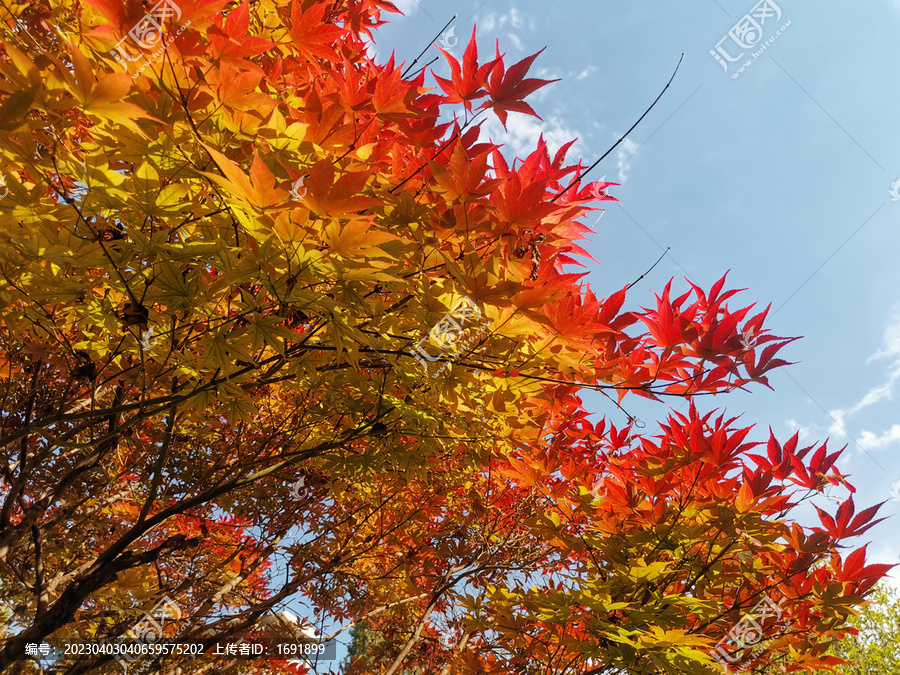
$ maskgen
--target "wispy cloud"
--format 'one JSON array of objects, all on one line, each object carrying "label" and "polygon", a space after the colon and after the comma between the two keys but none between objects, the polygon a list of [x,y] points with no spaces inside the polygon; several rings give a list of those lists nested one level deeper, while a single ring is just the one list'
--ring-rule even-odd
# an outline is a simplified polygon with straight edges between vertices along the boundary
[{"label": "wispy cloud", "polygon": [[575,80],[578,81],[585,79],[592,73],[597,70],[597,66],[589,65],[585,68],[575,76]]},{"label": "wispy cloud", "polygon": [[868,359],[870,361],[887,357],[894,357],[900,360],[900,311],[896,311],[883,336],[883,346],[874,354]]},{"label": "wispy cloud", "polygon": [[[554,81],[553,83],[543,86],[537,90],[528,97],[528,102],[533,105],[536,103],[540,103],[550,97],[551,93],[560,83]],[[533,73],[529,73],[529,77],[551,81],[561,79],[561,75],[555,73],[545,67],[538,67]]]},{"label": "wispy cloud", "polygon": [[511,25],[515,28],[520,28],[524,27],[524,21],[522,16],[520,12],[514,7],[513,7],[510,12],[509,16]]},{"label": "wispy cloud", "polygon": [[799,440],[802,442],[806,442],[810,443],[820,441],[821,439],[821,428],[817,425],[813,424],[807,425],[802,425],[792,419],[786,420],[786,424],[792,432],[799,432]]},{"label": "wispy cloud", "polygon": [[863,431],[858,439],[860,444],[868,450],[881,450],[896,443],[900,443],[900,424],[893,424],[891,428],[878,435],[868,431]]},{"label": "wispy cloud", "polygon": [[[870,388],[857,403],[849,407],[835,409],[828,412],[834,421],[828,430],[831,435],[841,437],[846,436],[847,419],[864,409],[883,401],[892,399],[897,385],[900,380],[900,311],[896,311],[890,319],[883,335],[881,348],[866,361],[886,360],[890,361],[885,369],[886,376],[882,382]],[[867,450],[880,450],[900,442],[900,425],[895,424],[889,429],[879,434],[866,430],[861,431],[858,440],[860,446]]]},{"label": "wispy cloud", "polygon": [[636,152],[638,147],[634,142],[626,137],[617,149],[617,167],[618,173],[617,178],[617,182],[624,184],[627,180],[629,176],[631,168],[630,161],[632,157]]},{"label": "wispy cloud", "polygon": [[[414,0],[393,0],[393,3],[404,15],[409,16],[417,11],[419,4]],[[400,17],[394,15],[393,21]]]},{"label": "wispy cloud", "polygon": [[[490,12],[480,17],[477,24],[479,29],[480,34],[488,33],[494,30],[508,26],[514,29],[521,29],[525,27],[526,23],[525,18],[522,13],[517,8],[513,7],[508,14],[499,14],[495,12]],[[529,22],[529,27],[533,30],[535,25],[535,21],[532,17]]]},{"label": "wispy cloud", "polygon": [[[558,116],[554,115],[545,118],[543,122],[533,117],[518,113],[509,113],[506,131],[496,117],[489,117],[481,127],[481,139],[503,144],[518,157],[525,157],[533,152],[542,133],[551,153],[556,152],[562,145],[580,136],[578,132],[564,124]],[[583,151],[581,143],[577,142],[570,149],[568,159],[573,162]]]},{"label": "wispy cloud", "polygon": [[378,52],[376,47],[373,41],[367,36],[363,35],[362,40],[366,46],[369,57],[373,59],[376,63],[378,60]]}]

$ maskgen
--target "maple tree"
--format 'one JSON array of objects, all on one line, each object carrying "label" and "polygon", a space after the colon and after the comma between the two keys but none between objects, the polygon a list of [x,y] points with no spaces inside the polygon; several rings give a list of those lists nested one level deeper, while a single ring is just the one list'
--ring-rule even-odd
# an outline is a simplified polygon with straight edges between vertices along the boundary
[{"label": "maple tree", "polygon": [[[0,448],[0,546],[1,668],[26,667],[25,644],[46,639],[112,640],[130,630],[163,598],[180,608],[164,634],[211,648],[224,640],[266,636],[266,618],[298,597],[333,622],[361,621],[379,636],[377,652],[351,662],[349,673],[717,673],[716,645],[763,596],[781,608],[763,654],[727,647],[736,664],[809,672],[838,662],[825,652],[888,566],[866,564],[865,547],[843,553],[844,542],[875,526],[877,505],[857,512],[852,496],[810,529],[790,519],[789,510],[833,485],[850,486],[833,465],[840,453],[770,437],[761,453],[733,418],[698,411],[695,398],[762,383],[788,342],[764,328],[766,312],[737,307],[723,277],[708,292],[694,285],[676,298],[669,283],[650,308],[624,310],[629,286],[598,299],[577,270],[589,230],[580,220],[613,183],[587,181],[583,165],[565,163],[571,142],[552,155],[543,140],[523,159],[510,163],[478,127],[486,115],[537,114],[523,99],[547,82],[526,76],[537,54],[511,65],[500,51],[480,62],[474,32],[460,60],[443,50],[450,77],[372,60],[365,43],[394,7],[384,0],[185,0],[144,5],[132,0],[46,0],[0,5],[0,152],[8,192],[0,202]],[[243,661],[210,655],[151,659],[154,669],[190,668],[190,672],[306,672],[304,664],[274,657]],[[655,436],[641,432],[622,406],[628,394],[656,400],[691,398],[689,412],[669,415]],[[578,394],[588,388],[606,393],[620,421],[591,422]],[[114,672],[112,655],[81,657],[67,672]]]}]

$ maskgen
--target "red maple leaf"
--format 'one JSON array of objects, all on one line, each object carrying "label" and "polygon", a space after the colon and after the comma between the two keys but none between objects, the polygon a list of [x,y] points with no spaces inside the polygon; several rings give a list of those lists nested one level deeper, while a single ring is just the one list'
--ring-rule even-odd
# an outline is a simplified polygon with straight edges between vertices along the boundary
[{"label": "red maple leaf", "polygon": [[469,43],[464,53],[462,65],[449,52],[437,47],[447,60],[451,68],[451,79],[447,79],[434,75],[437,82],[447,95],[444,100],[448,103],[463,103],[467,110],[471,112],[471,102],[488,94],[484,89],[488,75],[495,66],[495,60],[479,67],[477,63],[478,59],[475,26]]},{"label": "red maple leaf", "polygon": [[310,62],[320,58],[336,62],[340,60],[332,45],[339,39],[346,36],[345,30],[331,23],[325,19],[325,13],[328,6],[324,4],[316,4],[304,10],[298,0],[293,0],[291,7],[291,27],[290,34],[294,45]]},{"label": "red maple leaf", "polygon": [[486,84],[486,88],[491,100],[483,103],[480,108],[492,108],[506,129],[507,111],[513,111],[531,115],[541,119],[528,103],[524,103],[524,98],[543,86],[559,80],[545,80],[525,77],[530,66],[543,49],[511,66],[508,70],[504,70],[503,57],[499,52],[499,39],[496,46],[496,56],[490,79]]}]

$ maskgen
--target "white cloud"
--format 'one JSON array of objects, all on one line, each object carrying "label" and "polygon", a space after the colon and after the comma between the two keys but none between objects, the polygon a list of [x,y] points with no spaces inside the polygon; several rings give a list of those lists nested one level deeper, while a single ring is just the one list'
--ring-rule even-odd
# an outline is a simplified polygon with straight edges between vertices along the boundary
[{"label": "white cloud", "polygon": [[891,322],[886,329],[883,336],[883,347],[868,359],[870,361],[891,356],[900,357],[900,311],[895,313]]},{"label": "white cloud", "polygon": [[[900,381],[900,310],[892,315],[883,334],[882,347],[866,361],[888,358],[892,361],[882,370],[883,376],[880,383],[872,387],[853,405],[828,411],[831,421],[826,433],[833,438],[846,438],[850,437],[848,420],[857,413],[880,402],[892,399],[897,385]],[[900,443],[900,424],[893,424],[890,428],[879,433],[864,429],[856,435],[857,448],[861,451],[870,451],[881,450]],[[787,424],[793,431],[800,430],[802,435],[820,427],[813,425],[804,427],[793,420],[787,420]]]},{"label": "white cloud", "polygon": [[[507,130],[505,131],[496,116],[489,117],[481,127],[481,140],[491,140],[508,148],[516,157],[524,158],[533,152],[542,133],[551,155],[566,143],[580,136],[578,132],[564,125],[561,119],[554,114],[542,121],[530,116],[514,112],[509,114],[507,121]],[[576,161],[583,150],[577,141],[570,149],[568,155],[569,161]]]},{"label": "white cloud", "polygon": [[630,158],[634,155],[638,148],[636,144],[626,137],[617,149],[617,165],[618,173],[617,182],[623,184],[627,181],[631,169],[630,162]]},{"label": "white cloud", "polygon": [[893,424],[891,428],[879,435],[877,435],[869,431],[863,431],[858,440],[860,445],[867,450],[881,450],[896,443],[900,443],[900,424]]},{"label": "white cloud", "polygon": [[378,60],[378,54],[377,49],[374,43],[368,36],[363,35],[362,40],[366,47],[368,56],[374,61],[377,62]]},{"label": "white cloud", "polygon": [[[409,16],[417,10],[419,4],[414,0],[393,0],[393,4],[406,16]],[[395,14],[394,22],[398,18]]]},{"label": "white cloud", "polygon": [[589,65],[579,73],[577,75],[575,78],[576,82],[585,79],[593,72],[597,70],[597,66]]},{"label": "white cloud", "polygon": [[508,37],[510,41],[518,50],[524,50],[524,45],[521,39],[515,34],[509,32]]},{"label": "white cloud", "polygon": [[800,442],[817,442],[821,440],[821,430],[817,425],[813,424],[805,426],[798,423],[794,419],[789,419],[784,423],[787,425],[791,432],[799,432],[799,438]]},{"label": "white cloud", "polygon": [[[541,102],[548,98],[553,90],[558,85],[557,81],[540,88],[528,96],[528,102],[533,106],[537,103]],[[551,80],[560,79],[559,75],[553,73],[545,67],[538,67],[534,73],[529,73],[529,77],[546,80]]]},{"label": "white cloud", "polygon": [[[477,24],[480,34],[488,33],[496,29],[509,25],[511,28],[520,29],[525,27],[525,20],[521,12],[517,8],[512,8],[508,14],[498,15],[497,13],[491,12],[478,19]],[[532,17],[529,22],[529,26],[533,31],[536,23]]]},{"label": "white cloud", "polygon": [[[846,427],[846,418],[883,400],[888,400],[892,399],[895,387],[900,380],[900,312],[896,312],[890,320],[883,336],[881,349],[870,357],[867,361],[888,358],[894,358],[886,370],[886,376],[883,382],[873,387],[854,405],[850,407],[830,411],[830,415],[834,418],[835,422],[829,429],[829,433],[842,436],[846,435],[842,427]],[[894,442],[892,434],[897,425],[880,436],[868,431],[863,431],[858,442],[866,449],[884,447]],[[869,439],[871,446],[862,442],[863,437]]]},{"label": "white cloud", "polygon": [[847,436],[845,429],[846,422],[845,421],[845,411],[838,409],[836,410],[829,411],[829,415],[833,421],[828,429],[828,433],[830,436],[843,437]]},{"label": "white cloud", "polygon": [[849,413],[854,413],[883,399],[891,399],[894,386],[900,378],[900,362],[899,360],[888,374],[888,378],[884,383],[873,388],[862,398],[860,402],[851,409]]}]

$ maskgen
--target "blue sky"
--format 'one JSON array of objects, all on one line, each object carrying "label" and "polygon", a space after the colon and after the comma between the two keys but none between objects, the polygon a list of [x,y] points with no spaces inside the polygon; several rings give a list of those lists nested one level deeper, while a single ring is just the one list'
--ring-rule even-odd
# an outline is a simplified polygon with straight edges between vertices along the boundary
[{"label": "blue sky", "polygon": [[[570,159],[592,163],[626,131],[662,89],[684,51],[685,60],[673,84],[640,126],[590,176],[623,183],[611,191],[622,203],[607,204],[588,249],[600,264],[590,266],[589,282],[598,293],[606,294],[636,280],[670,246],[669,255],[629,293],[629,308],[649,305],[671,276],[682,289],[685,275],[707,289],[729,269],[729,286],[749,289],[738,298],[772,307],[768,324],[775,335],[804,337],[783,352],[795,365],[772,374],[773,392],[761,387],[702,402],[702,408],[720,407],[757,426],[757,440],[764,438],[769,425],[782,440],[799,431],[806,445],[829,438],[830,449],[849,445],[838,466],[858,489],[857,509],[888,499],[880,514],[894,516],[862,536],[875,562],[900,563],[900,499],[892,500],[892,486],[900,487],[900,267],[900,202],[890,192],[900,175],[900,134],[897,129],[900,2],[879,0],[864,3],[836,0],[825,5],[784,0],[760,6],[753,0],[712,0],[690,3],[503,0],[401,0],[404,17],[394,15],[376,35],[377,61],[384,62],[393,50],[399,60],[411,61],[456,12],[446,44],[459,57],[476,22],[481,56],[490,57],[497,37],[509,63],[547,47],[532,72],[547,79],[562,78],[528,99],[544,121],[512,113],[507,132],[493,118],[485,124],[485,135],[505,144],[509,155],[528,154],[542,131],[553,149],[577,136]],[[667,405],[630,401],[629,412],[648,422],[665,417]],[[736,29],[735,36],[751,47],[743,51],[729,34],[748,13],[757,18],[761,40]],[[619,422],[622,417],[605,398],[587,393],[587,407]],[[747,52],[726,71],[709,52],[719,46],[732,58]],[[807,525],[818,524],[810,509],[792,513]],[[755,51],[759,56],[736,77],[732,77]],[[442,59],[433,65],[441,75],[447,69]],[[832,511],[836,505],[820,499],[818,503]],[[422,62],[438,55],[432,48]]]}]

